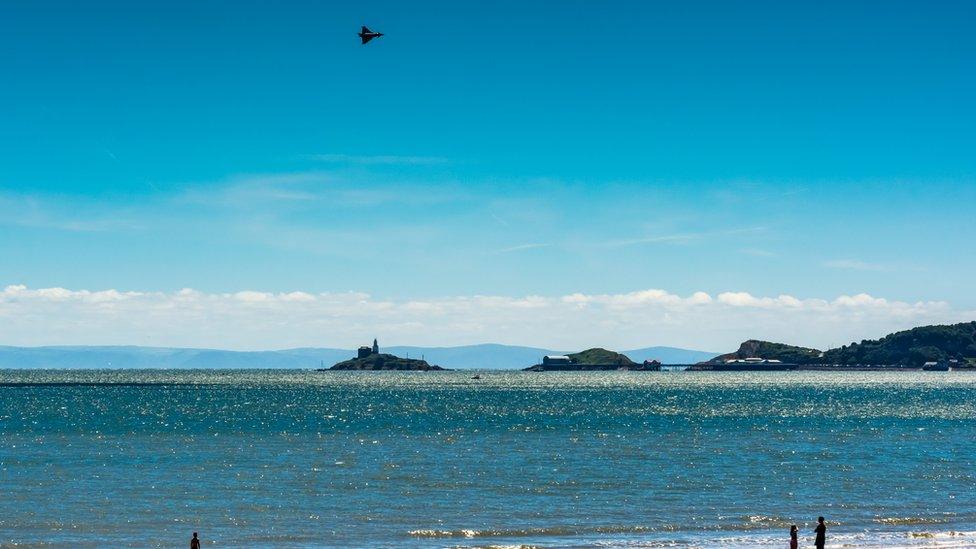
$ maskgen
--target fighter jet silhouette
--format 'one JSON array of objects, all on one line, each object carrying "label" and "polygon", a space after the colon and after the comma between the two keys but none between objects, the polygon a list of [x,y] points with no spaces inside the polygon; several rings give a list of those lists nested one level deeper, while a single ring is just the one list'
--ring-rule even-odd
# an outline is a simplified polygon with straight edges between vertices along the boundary
[{"label": "fighter jet silhouette", "polygon": [[361,31],[358,35],[361,39],[364,45],[374,38],[378,37],[383,36],[383,33],[375,32],[372,31],[365,26],[362,26]]}]

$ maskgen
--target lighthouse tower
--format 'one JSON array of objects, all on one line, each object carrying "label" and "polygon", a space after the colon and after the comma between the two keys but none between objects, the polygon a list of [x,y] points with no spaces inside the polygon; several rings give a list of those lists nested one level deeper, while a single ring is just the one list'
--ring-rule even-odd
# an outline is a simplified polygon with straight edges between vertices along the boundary
[{"label": "lighthouse tower", "polygon": [[372,348],[372,352],[373,354],[377,354],[379,353],[379,349],[377,339],[374,338],[374,340]]}]

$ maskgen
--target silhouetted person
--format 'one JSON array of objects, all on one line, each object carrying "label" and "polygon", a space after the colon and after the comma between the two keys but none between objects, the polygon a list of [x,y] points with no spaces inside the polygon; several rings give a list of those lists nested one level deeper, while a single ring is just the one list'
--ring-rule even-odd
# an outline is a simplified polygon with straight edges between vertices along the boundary
[{"label": "silhouetted person", "polygon": [[798,549],[798,528],[796,525],[792,525],[790,531],[790,549]]},{"label": "silhouetted person", "polygon": [[823,549],[825,545],[826,531],[826,527],[824,521],[824,517],[820,516],[818,519],[818,524],[815,529],[816,534],[815,545],[817,549]]},{"label": "silhouetted person", "polygon": [[201,547],[200,541],[198,538],[198,533],[194,531],[190,544],[190,549],[200,549]]}]

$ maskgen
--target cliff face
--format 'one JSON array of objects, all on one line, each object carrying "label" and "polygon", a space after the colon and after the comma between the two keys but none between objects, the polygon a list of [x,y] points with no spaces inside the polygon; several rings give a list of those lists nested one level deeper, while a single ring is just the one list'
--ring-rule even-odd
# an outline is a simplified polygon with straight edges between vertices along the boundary
[{"label": "cliff face", "polygon": [[815,349],[757,340],[749,340],[742,343],[736,352],[720,355],[706,362],[709,363],[723,363],[728,360],[752,358],[761,358],[769,360],[778,360],[784,363],[795,364],[809,364],[821,361],[821,351]]},{"label": "cliff face", "polygon": [[401,358],[390,354],[378,353],[362,358],[356,358],[340,362],[329,368],[332,370],[358,370],[365,371],[388,370],[411,371],[437,371],[445,369],[438,366],[429,364],[423,360]]}]

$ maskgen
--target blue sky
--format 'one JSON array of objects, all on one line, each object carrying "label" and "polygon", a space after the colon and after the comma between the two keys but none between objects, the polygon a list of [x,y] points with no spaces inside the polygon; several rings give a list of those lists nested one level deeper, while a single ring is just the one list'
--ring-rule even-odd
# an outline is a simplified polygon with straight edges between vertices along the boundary
[{"label": "blue sky", "polygon": [[[126,3],[16,2],[0,7],[0,286],[165,293],[191,288],[209,295],[242,292],[363,293],[399,304],[474,296],[624,295],[657,288],[686,298],[697,292],[828,300],[862,294],[905,303],[939,302],[945,321],[976,311],[972,274],[976,269],[976,65],[972,3],[783,2],[355,2],[212,2]],[[915,318],[809,335],[827,343],[917,322]],[[659,344],[660,317],[626,340],[629,345]],[[485,316],[483,328],[457,341],[511,339]],[[46,317],[39,315],[7,343],[50,342],[32,336]],[[61,332],[55,336],[74,342],[104,342],[112,324],[101,333]],[[387,34],[365,47],[355,35],[362,23]],[[704,349],[727,341],[702,334]],[[426,328],[448,335],[451,325],[443,322]],[[776,323],[748,325],[759,335]],[[323,344],[346,344],[325,333]]]}]

